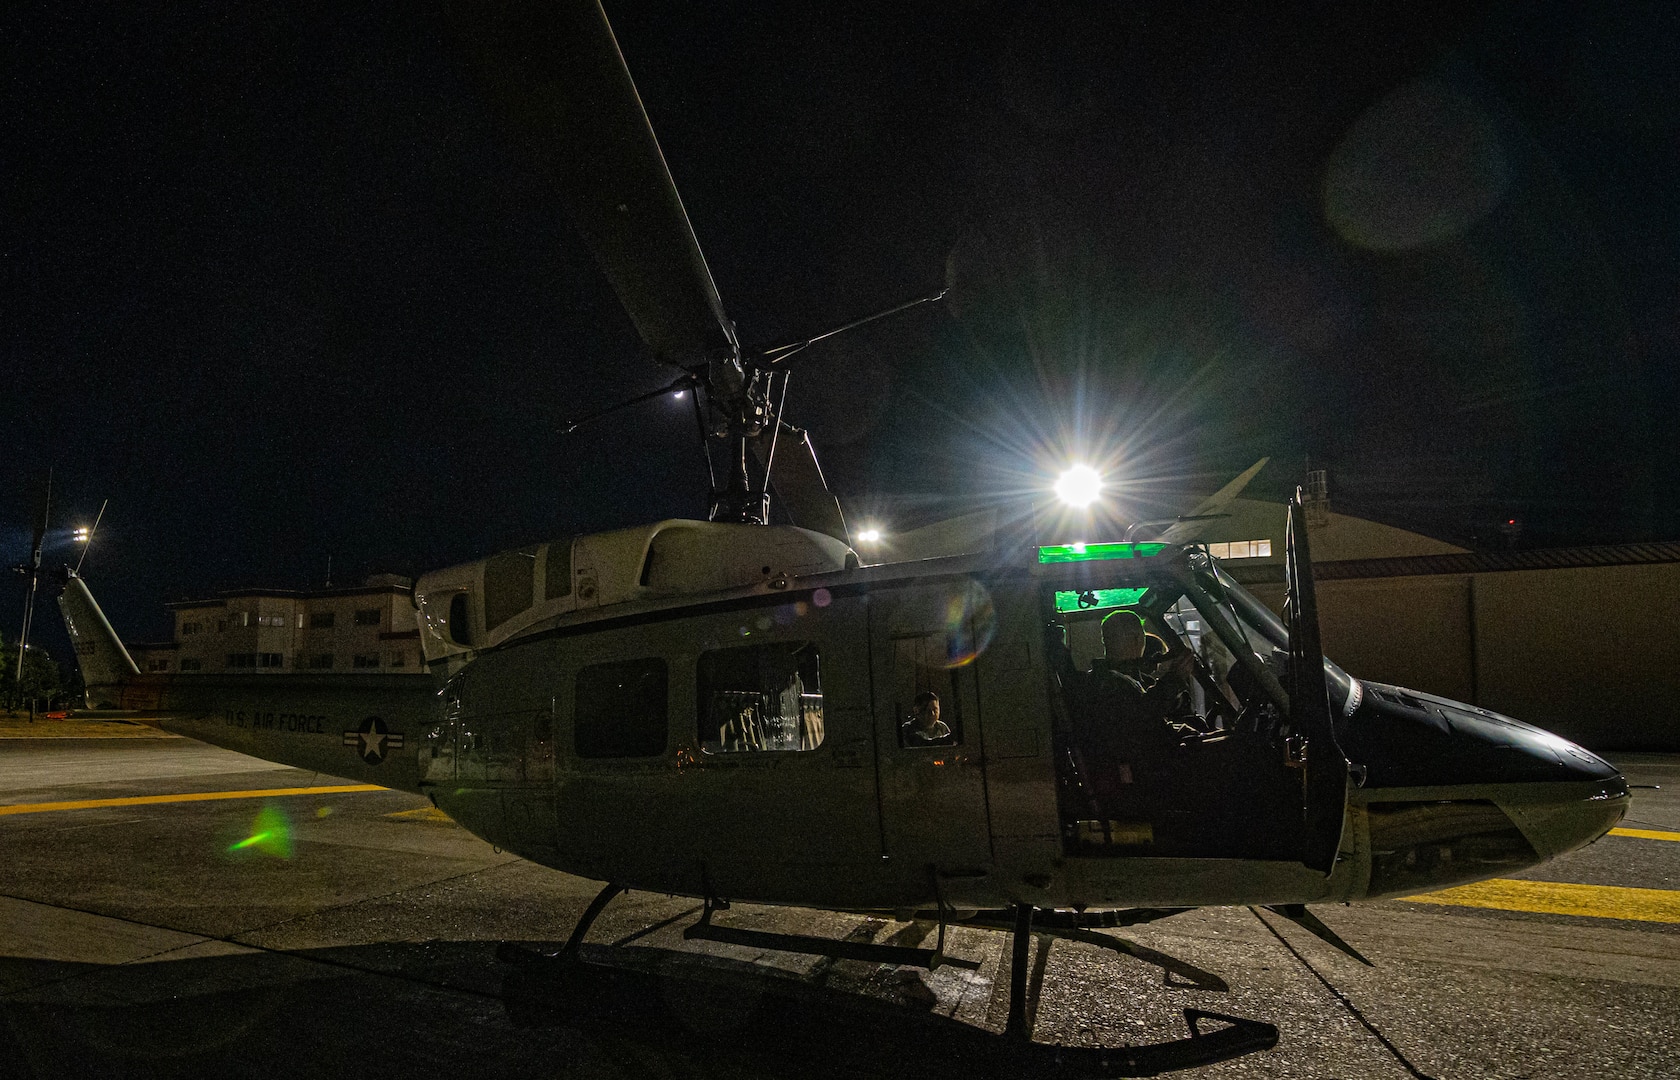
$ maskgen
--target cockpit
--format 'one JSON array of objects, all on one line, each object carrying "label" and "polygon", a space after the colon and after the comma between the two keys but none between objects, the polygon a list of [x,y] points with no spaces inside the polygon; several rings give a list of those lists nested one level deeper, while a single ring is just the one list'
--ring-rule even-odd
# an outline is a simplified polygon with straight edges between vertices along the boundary
[{"label": "cockpit", "polygon": [[[1200,551],[1183,558],[1154,559],[1160,545],[1136,545],[1131,553],[1074,561],[1048,576],[1042,595],[1056,697],[1056,765],[1064,847],[1070,854],[1167,857],[1192,853],[1205,857],[1295,859],[1299,854],[1302,788],[1299,734],[1290,729],[1287,708],[1288,634],[1278,617]],[[1358,682],[1327,660],[1325,670],[1333,709],[1351,712],[1363,692]]]}]

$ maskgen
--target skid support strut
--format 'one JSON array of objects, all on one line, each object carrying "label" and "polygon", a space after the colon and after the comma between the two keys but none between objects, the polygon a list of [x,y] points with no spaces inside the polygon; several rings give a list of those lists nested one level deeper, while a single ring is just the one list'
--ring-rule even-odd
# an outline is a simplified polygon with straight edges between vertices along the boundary
[{"label": "skid support strut", "polygon": [[560,953],[559,958],[569,960],[576,959],[581,945],[589,928],[611,900],[627,889],[614,883],[608,883],[597,895],[586,909]]},{"label": "skid support strut", "polygon": [[1031,905],[1021,904],[1014,907],[1015,919],[1012,942],[1009,1009],[1005,1032],[1008,1037],[1030,1040],[1031,1036],[1026,1017],[1026,996],[1034,909]]}]

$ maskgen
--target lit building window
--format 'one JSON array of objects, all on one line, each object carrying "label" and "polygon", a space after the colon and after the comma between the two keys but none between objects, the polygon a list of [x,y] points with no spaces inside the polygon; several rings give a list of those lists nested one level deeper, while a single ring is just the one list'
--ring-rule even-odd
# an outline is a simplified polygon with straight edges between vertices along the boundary
[{"label": "lit building window", "polygon": [[1272,543],[1270,539],[1253,540],[1212,543],[1207,544],[1209,554],[1218,559],[1235,559],[1269,557],[1272,553]]}]

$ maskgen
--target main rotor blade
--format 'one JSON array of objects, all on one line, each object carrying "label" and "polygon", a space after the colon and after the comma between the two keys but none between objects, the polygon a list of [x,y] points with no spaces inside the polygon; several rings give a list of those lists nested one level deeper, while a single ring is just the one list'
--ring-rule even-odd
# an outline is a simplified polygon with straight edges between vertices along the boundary
[{"label": "main rotor blade", "polygon": [[1184,544],[1192,541],[1205,530],[1208,521],[1222,516],[1224,509],[1239,496],[1248,484],[1269,461],[1269,457],[1263,457],[1215,493],[1204,500],[1180,521],[1164,531],[1158,539],[1167,543]]},{"label": "main rotor blade", "polygon": [[597,0],[461,0],[458,16],[483,74],[518,139],[533,153],[540,170],[559,187],[568,209],[643,340],[658,360],[686,366],[735,353],[736,337],[605,14]]},{"label": "main rotor blade", "polygon": [[41,565],[44,539],[49,523],[52,492],[52,473],[49,469],[40,504],[40,514],[34,523],[34,527],[31,546],[31,572],[38,572]]},{"label": "main rotor blade", "polygon": [[[807,431],[785,424],[776,443],[770,481],[782,505],[795,525],[827,534],[849,545],[851,540],[838,501],[828,488]],[[749,441],[755,456],[762,467],[769,453],[772,429]]]}]

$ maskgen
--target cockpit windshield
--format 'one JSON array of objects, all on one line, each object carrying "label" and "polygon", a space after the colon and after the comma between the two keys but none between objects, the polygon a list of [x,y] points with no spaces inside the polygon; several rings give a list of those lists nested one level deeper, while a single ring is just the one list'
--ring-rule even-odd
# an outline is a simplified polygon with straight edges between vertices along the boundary
[{"label": "cockpit windshield", "polygon": [[[1281,665],[1289,650],[1288,632],[1283,622],[1266,606],[1220,568],[1215,560],[1210,558],[1192,557],[1197,580],[1212,598],[1228,608],[1252,649],[1264,661],[1271,661],[1277,653],[1284,654],[1275,658]],[[1336,708],[1345,710],[1351,697],[1356,706],[1358,700],[1355,680],[1326,656],[1324,666],[1331,701]]]}]

